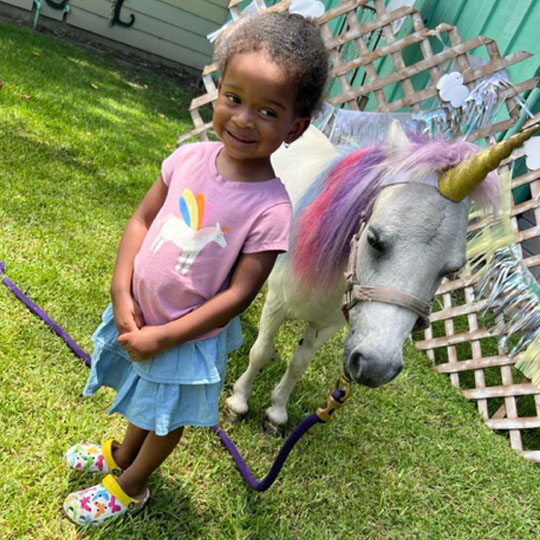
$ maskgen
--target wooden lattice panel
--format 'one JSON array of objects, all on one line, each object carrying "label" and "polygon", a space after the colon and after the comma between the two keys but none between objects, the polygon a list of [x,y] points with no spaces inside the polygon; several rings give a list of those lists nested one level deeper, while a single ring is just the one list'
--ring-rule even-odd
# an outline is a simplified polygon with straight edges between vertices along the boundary
[{"label": "wooden lattice panel", "polygon": [[[475,88],[480,80],[529,57],[529,53],[522,51],[501,57],[496,41],[486,36],[481,36],[462,42],[456,27],[444,23],[433,29],[424,28],[421,13],[407,6],[388,12],[383,0],[346,0],[317,19],[331,60],[331,105],[357,111],[364,110],[386,112],[411,111],[417,113],[440,106],[436,85],[441,76],[451,70],[460,70],[470,91]],[[480,413],[490,428],[508,432],[512,446],[530,460],[540,461],[540,416],[540,390],[513,368],[515,361],[504,353],[491,331],[496,322],[479,314],[486,303],[475,299],[474,286],[458,280],[444,282],[438,292],[431,326],[416,346],[427,352],[439,372],[449,374],[452,384],[461,388],[468,399],[475,400]],[[517,242],[522,248],[526,265],[540,276],[540,171],[531,171],[513,179],[513,188],[530,185],[531,199],[513,206],[512,217]],[[516,96],[537,86],[538,77],[521,82],[513,81],[514,86],[498,93],[504,104],[493,123],[468,135],[470,141],[486,138],[491,145],[498,133],[510,129],[518,120],[522,110]],[[213,105],[217,97],[217,73],[215,65],[209,65],[202,71],[206,94],[193,100],[190,109],[195,128],[179,138],[178,145],[194,136],[206,141],[212,124],[203,120],[201,109]],[[392,26],[403,17],[414,30],[403,37],[397,37]],[[232,0],[228,6],[234,19],[241,17],[240,0]],[[523,156],[523,150],[518,148],[502,166],[509,167]],[[280,11],[288,9],[291,0],[283,0],[267,10]],[[484,63],[471,62],[470,54],[487,59]],[[421,54],[410,55],[411,47]]]},{"label": "wooden lattice panel", "polygon": [[[463,74],[465,83],[472,90],[482,78],[530,57],[529,53],[522,51],[501,58],[497,44],[493,39],[483,36],[462,42],[457,29],[449,24],[441,24],[435,29],[424,28],[421,14],[413,8],[404,7],[388,12],[383,0],[348,0],[325,13],[318,21],[331,61],[331,87],[333,96],[329,101],[331,105],[356,110],[365,110],[368,105],[370,111],[394,112],[406,109],[419,113],[427,101],[437,98],[436,84],[451,63]],[[200,110],[213,104],[217,98],[217,67],[212,64],[204,68],[202,76],[207,93],[191,101],[190,110],[195,128],[178,139],[178,145],[193,137],[208,140],[207,134],[212,128],[211,122],[205,122]],[[514,96],[535,87],[537,79],[529,79],[502,93],[505,103],[504,117],[487,128],[471,134],[469,139],[473,140],[509,129],[519,119],[520,109]],[[410,19],[414,32],[402,38],[395,36],[392,24],[404,18]],[[403,52],[415,46],[420,48],[422,59],[409,65]],[[471,53],[490,58],[484,66],[474,68],[467,57]],[[282,11],[288,9],[291,0],[283,0],[267,9],[271,11]],[[232,0],[229,7],[235,18],[241,17],[238,0]],[[438,52],[434,52],[432,44],[433,40],[450,44]],[[402,96],[390,100],[388,94],[395,93],[397,83],[402,90]],[[392,66],[388,73],[381,75],[378,68],[382,66]],[[420,90],[415,88],[422,79]]]}]

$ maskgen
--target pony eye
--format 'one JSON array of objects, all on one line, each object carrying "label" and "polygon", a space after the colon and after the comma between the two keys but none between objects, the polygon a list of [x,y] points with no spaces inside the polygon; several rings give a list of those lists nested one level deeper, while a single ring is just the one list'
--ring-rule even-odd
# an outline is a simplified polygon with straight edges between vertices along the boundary
[{"label": "pony eye", "polygon": [[374,230],[370,228],[367,232],[367,242],[371,248],[380,253],[384,250],[384,247],[382,242],[378,235]]}]

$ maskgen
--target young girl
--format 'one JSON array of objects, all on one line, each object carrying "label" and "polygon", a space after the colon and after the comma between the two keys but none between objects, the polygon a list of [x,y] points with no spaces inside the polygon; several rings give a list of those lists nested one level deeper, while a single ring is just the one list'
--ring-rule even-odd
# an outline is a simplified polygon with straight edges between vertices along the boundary
[{"label": "young girl", "polygon": [[67,464],[76,469],[108,474],[99,485],[68,495],[63,508],[70,519],[79,524],[101,524],[112,517],[139,511],[149,498],[147,479],[175,448],[186,425],[211,426],[218,423],[218,397],[223,386],[228,354],[242,343],[238,315],[249,306],[269,274],[279,252],[287,251],[291,206],[286,190],[272,168],[270,156],[281,144],[295,141],[305,130],[324,90],[328,67],[326,51],[316,25],[299,15],[266,13],[239,22],[219,40],[215,53],[221,75],[212,125],[222,142],[192,143],[178,149],[162,163],[162,174],[154,183],[129,222],[121,241],[111,287],[112,300],[93,338],[95,349],[91,371],[83,395],[92,395],[103,385],[118,391],[110,412],[120,412],[129,422],[122,443],[110,439],[102,444],[80,443],[67,450]]}]

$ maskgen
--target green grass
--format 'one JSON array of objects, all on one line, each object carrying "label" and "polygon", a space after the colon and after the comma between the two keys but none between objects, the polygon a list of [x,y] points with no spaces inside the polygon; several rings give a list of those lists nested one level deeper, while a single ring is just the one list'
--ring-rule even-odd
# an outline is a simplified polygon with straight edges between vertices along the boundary
[{"label": "green grass", "polygon": [[[405,370],[396,380],[379,390],[355,387],[351,399],[327,426],[317,426],[297,446],[276,484],[262,495],[248,489],[215,435],[208,429],[190,429],[176,451],[151,481],[152,500],[139,516],[93,531],[80,530],[63,516],[61,506],[65,494],[94,482],[89,476],[80,477],[65,466],[62,453],[75,441],[122,437],[123,420],[106,415],[113,393],[101,390],[93,399],[82,399],[81,393],[88,370],[57,337],[4,287],[0,286],[0,539],[7,539],[310,539],[532,539],[538,536],[540,509],[539,470],[510,450],[507,440],[486,429],[471,403],[431,368],[426,357],[407,344]],[[0,259],[6,262],[9,276],[89,351],[90,339],[108,299],[108,288],[118,242],[127,219],[159,172],[160,162],[173,148],[178,135],[192,127],[187,110],[191,97],[169,82],[149,74],[127,70],[58,41],[0,23],[0,241]],[[269,395],[297,341],[300,324],[290,322],[279,334],[275,359],[258,381],[246,420],[226,428],[259,478],[265,474],[284,440],[264,433],[260,427]],[[324,346],[291,397],[289,430],[320,404],[340,370],[343,333]],[[226,393],[246,365],[248,349],[254,338],[261,305],[260,297],[243,317],[247,344],[235,354],[228,373]]]}]

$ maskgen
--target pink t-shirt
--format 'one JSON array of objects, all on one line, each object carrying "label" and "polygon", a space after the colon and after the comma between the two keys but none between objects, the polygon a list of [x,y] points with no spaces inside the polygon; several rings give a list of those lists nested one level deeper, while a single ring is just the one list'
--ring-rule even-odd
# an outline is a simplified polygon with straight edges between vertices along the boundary
[{"label": "pink t-shirt", "polygon": [[[133,293],[142,310],[147,325],[159,325],[181,317],[227,287],[233,266],[241,253],[253,253],[272,250],[287,251],[291,218],[291,203],[285,187],[278,178],[260,182],[236,182],[227,180],[217,172],[216,158],[223,145],[219,142],[187,144],[181,147],[164,160],[162,167],[162,179],[168,187],[166,200],[152,223],[134,262]],[[200,337],[208,337],[218,334],[222,329],[217,329]]]}]

